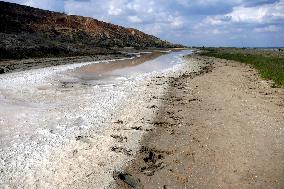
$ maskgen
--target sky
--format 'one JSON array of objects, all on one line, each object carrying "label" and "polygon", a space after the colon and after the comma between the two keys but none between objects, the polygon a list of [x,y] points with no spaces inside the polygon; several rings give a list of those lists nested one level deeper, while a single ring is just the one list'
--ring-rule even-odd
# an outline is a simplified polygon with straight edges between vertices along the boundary
[{"label": "sky", "polygon": [[247,47],[284,47],[284,0],[5,0],[4,1],[11,2],[52,11],[64,12],[70,15],[79,15],[91,17],[107,22],[109,22],[127,27],[136,28],[142,31],[172,42],[192,46],[224,46]]}]

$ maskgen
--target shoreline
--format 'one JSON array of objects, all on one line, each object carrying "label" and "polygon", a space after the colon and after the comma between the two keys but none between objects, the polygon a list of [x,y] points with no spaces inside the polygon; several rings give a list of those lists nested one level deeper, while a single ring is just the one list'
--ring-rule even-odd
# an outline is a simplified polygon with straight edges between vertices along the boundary
[{"label": "shoreline", "polygon": [[18,60],[4,60],[0,61],[0,74],[11,73],[12,73],[31,70],[35,69],[48,68],[46,67],[58,66],[77,63],[95,62],[99,61],[112,60],[118,59],[129,58],[133,57],[133,56],[125,54],[109,54],[107,55],[102,55],[86,56],[68,57],[64,57],[56,58],[58,57],[50,58],[33,58]]},{"label": "shoreline", "polygon": [[[284,90],[270,88],[271,83],[260,79],[256,71],[241,63],[219,59],[193,55],[183,57],[185,62],[175,58],[176,62],[184,62],[166,70],[139,75],[134,75],[121,85],[95,86],[72,82],[64,86],[59,83],[64,81],[64,74],[60,74],[61,81],[56,77],[47,81],[57,81],[49,86],[40,86],[41,82],[32,84],[34,90],[21,85],[21,94],[13,94],[12,99],[4,97],[19,89],[11,82],[7,86],[9,90],[0,96],[7,104],[20,97],[16,104],[25,108],[16,108],[22,115],[37,112],[39,116],[29,117],[25,123],[21,122],[20,127],[31,129],[37,125],[33,120],[38,120],[42,123],[42,128],[37,128],[33,134],[24,133],[11,137],[11,141],[16,142],[22,134],[29,143],[15,146],[16,151],[2,154],[0,164],[4,173],[0,178],[0,186],[22,186],[44,188],[145,188],[204,188],[221,186],[225,188],[252,188],[256,186],[280,188],[284,185],[279,177],[284,171],[280,161],[284,156],[283,125]],[[86,64],[82,63],[77,65],[59,66],[55,70],[61,71],[77,68]],[[12,166],[14,160],[18,162],[16,171],[11,176],[9,171],[14,171]],[[50,144],[57,149],[48,152]],[[267,169],[271,167],[275,169],[273,173]],[[33,71],[24,71],[28,76]],[[12,72],[11,77],[19,74]],[[65,79],[70,80],[68,73]],[[2,152],[9,150],[4,147]],[[26,103],[30,99],[32,104]]]},{"label": "shoreline", "polygon": [[[141,141],[139,152],[134,159],[125,166],[122,171],[113,173],[116,180],[116,188],[145,188],[149,189],[154,188],[225,188],[282,188],[284,184],[282,178],[284,171],[283,157],[284,143],[282,130],[284,122],[283,115],[283,93],[283,89],[272,89],[270,81],[265,81],[259,78],[256,71],[243,64],[231,61],[193,55],[190,59],[206,66],[199,74],[180,75],[169,80],[168,93],[160,99],[163,103],[152,122],[154,129],[146,134]],[[270,172],[272,166],[274,172]]]},{"label": "shoreline", "polygon": [[[115,167],[119,168],[123,163],[135,153],[138,140],[132,136],[141,136],[140,129],[130,124],[128,130],[122,130],[121,132],[133,131],[135,135],[129,134],[128,141],[132,140],[133,144],[126,150],[119,146],[121,138],[117,136],[118,131],[111,128],[115,125],[119,126],[119,120],[109,120],[115,117],[121,111],[131,111],[127,114],[131,116],[134,111],[140,114],[139,104],[146,104],[148,96],[144,91],[153,92],[147,85],[148,80],[159,81],[162,73],[169,74],[180,69],[181,60],[174,55],[169,56],[174,57],[178,64],[168,70],[160,70],[161,73],[156,72],[145,74],[136,74],[123,82],[105,85],[85,85],[79,82],[72,82],[66,86],[64,78],[70,81],[70,74],[65,71],[79,67],[87,63],[76,64],[5,74],[0,76],[3,82],[0,92],[1,104],[1,112],[2,146],[0,168],[3,173],[0,177],[0,186],[21,187],[29,187],[36,186],[40,188],[73,188],[85,186],[107,187],[113,179],[112,174]],[[155,85],[154,91],[163,95],[164,85]],[[151,108],[148,116],[153,116]],[[17,114],[12,113],[16,107]],[[114,160],[113,164],[106,163]]]},{"label": "shoreline", "polygon": [[101,54],[96,55],[82,56],[59,57],[41,58],[16,59],[15,60],[11,59],[4,60],[0,60],[0,74],[11,73],[26,71],[34,69],[49,68],[47,67],[57,66],[61,66],[69,64],[83,63],[92,62],[105,61],[121,59],[130,58],[135,58],[137,55],[145,53],[153,53],[158,52],[163,53],[167,53],[171,51],[176,51],[185,50],[188,48],[151,48],[149,49],[142,49],[138,50],[132,49],[121,49],[117,52],[119,53],[100,55]]}]

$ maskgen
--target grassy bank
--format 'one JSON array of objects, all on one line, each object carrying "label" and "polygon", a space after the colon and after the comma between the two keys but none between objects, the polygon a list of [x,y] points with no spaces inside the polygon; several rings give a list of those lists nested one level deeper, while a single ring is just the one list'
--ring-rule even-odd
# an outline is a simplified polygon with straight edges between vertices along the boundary
[{"label": "grassy bank", "polygon": [[230,60],[233,60],[249,64],[253,67],[257,69],[262,77],[266,79],[269,79],[274,81],[274,87],[284,87],[284,53],[279,51],[265,50],[240,49],[230,48],[207,48],[200,54],[203,56],[208,56],[213,57]]}]

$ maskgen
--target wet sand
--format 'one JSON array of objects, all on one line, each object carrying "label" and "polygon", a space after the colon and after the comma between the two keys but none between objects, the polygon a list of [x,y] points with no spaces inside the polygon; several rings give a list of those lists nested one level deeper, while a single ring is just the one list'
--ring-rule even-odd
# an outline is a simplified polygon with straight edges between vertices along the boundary
[{"label": "wet sand", "polygon": [[139,53],[137,57],[133,59],[123,60],[119,60],[108,62],[106,60],[106,62],[84,66],[78,69],[77,72],[84,74],[103,75],[112,74],[117,70],[121,70],[126,68],[128,71],[129,69],[128,68],[135,67],[146,62],[147,61],[154,59],[162,55],[167,53],[155,52],[151,52],[153,53]]},{"label": "wet sand", "polygon": [[28,70],[44,68],[54,66],[64,65],[69,64],[81,62],[91,62],[98,61],[115,59],[119,59],[127,57],[126,54],[108,54],[110,55],[106,55],[86,56],[73,57],[47,58],[38,58],[32,59],[12,60],[1,60],[0,63],[0,74],[7,73],[18,72]]},{"label": "wet sand", "polygon": [[148,124],[153,125],[154,129],[148,132],[140,143],[140,151],[130,163],[123,170],[113,173],[117,183],[117,188],[145,188],[149,189],[196,188],[222,188],[227,189],[231,188],[258,189],[274,188],[279,189],[284,188],[284,182],[283,178],[284,172],[284,139],[283,135],[284,115],[284,89],[271,89],[271,83],[259,78],[256,71],[243,64],[219,59],[194,56],[188,60],[204,66],[202,70],[194,73],[182,73],[175,77],[161,78],[160,80],[169,85],[164,96],[159,97],[155,95],[149,96],[150,108],[156,109],[156,116],[152,119],[146,118],[136,122],[142,122],[146,119]]}]

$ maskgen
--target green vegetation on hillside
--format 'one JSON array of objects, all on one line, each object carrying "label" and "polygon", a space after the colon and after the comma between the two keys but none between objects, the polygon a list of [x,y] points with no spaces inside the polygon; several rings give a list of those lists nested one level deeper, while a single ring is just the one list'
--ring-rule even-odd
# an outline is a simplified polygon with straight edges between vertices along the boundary
[{"label": "green vegetation on hillside", "polygon": [[207,56],[236,61],[249,64],[253,67],[257,69],[262,77],[266,79],[269,79],[274,81],[274,86],[280,86],[284,87],[284,53],[279,51],[273,50],[259,50],[247,49],[225,48],[205,48],[203,52],[200,54],[203,56]]}]

